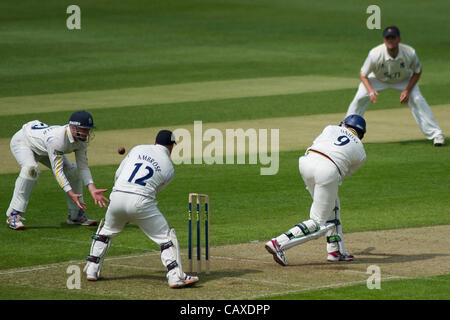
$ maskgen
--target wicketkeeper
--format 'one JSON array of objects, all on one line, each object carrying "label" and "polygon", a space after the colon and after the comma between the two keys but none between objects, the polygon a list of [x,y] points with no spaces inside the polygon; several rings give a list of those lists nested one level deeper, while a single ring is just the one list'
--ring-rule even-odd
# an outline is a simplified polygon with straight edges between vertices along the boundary
[{"label": "wicketkeeper", "polygon": [[175,138],[170,130],[161,130],[157,135],[155,145],[138,145],[132,149],[121,163],[115,174],[115,183],[110,197],[111,201],[106,213],[104,225],[100,226],[93,238],[90,254],[87,259],[87,263],[84,270],[87,275],[87,280],[94,281],[99,280],[104,258],[114,237],[120,233],[128,222],[135,222],[145,234],[161,248],[161,262],[167,269],[167,276],[169,287],[176,288],[191,285],[198,281],[198,277],[186,275],[182,269],[181,260],[177,238],[174,229],[170,229],[166,220],[158,208],[156,197],[171,180],[174,175],[174,169],[170,157]]},{"label": "wicketkeeper", "polygon": [[299,169],[303,180],[313,200],[310,210],[310,219],[299,223],[286,232],[268,241],[265,245],[266,250],[273,255],[274,260],[282,266],[288,265],[285,250],[321,236],[326,235],[328,256],[327,260],[331,262],[340,261],[353,261],[354,257],[347,252],[344,243],[340,213],[341,208],[337,189],[344,179],[351,175],[365,162],[366,154],[361,140],[366,132],[366,122],[360,115],[349,115],[339,126],[335,125],[327,126],[306,151],[305,155],[299,158]]}]

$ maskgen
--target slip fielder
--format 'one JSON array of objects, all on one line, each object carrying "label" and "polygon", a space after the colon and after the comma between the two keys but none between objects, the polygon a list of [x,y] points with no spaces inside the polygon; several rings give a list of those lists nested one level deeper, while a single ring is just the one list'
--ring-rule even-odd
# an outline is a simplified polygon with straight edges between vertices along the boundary
[{"label": "slip fielder", "polygon": [[422,73],[422,66],[414,49],[407,45],[400,43],[401,39],[399,29],[395,26],[391,26],[384,29],[383,34],[384,43],[376,47],[371,50],[362,67],[360,73],[361,82],[357,92],[347,111],[347,115],[354,114],[363,115],[371,102],[377,103],[377,97],[380,91],[387,89],[395,89],[401,92],[400,99],[400,104],[408,104],[415,119],[426,138],[433,141],[434,146],[441,146],[445,144],[445,139],[443,134],[435,119],[433,114],[428,104],[422,95],[417,84]]},{"label": "slip fielder", "polygon": [[[89,218],[84,212],[86,208],[83,198],[83,183],[86,185],[96,204],[102,207],[106,207],[109,200],[102,195],[108,189],[96,189],[89,167],[86,154],[89,140],[95,127],[91,113],[82,110],[72,113],[68,124],[61,126],[50,126],[38,120],[34,120],[27,123],[12,137],[10,144],[11,151],[21,168],[20,174],[16,180],[12,199],[6,213],[7,218],[6,222],[11,229],[18,230],[24,229],[23,216],[27,208],[32,191],[40,176],[39,162],[51,169],[59,186],[65,192],[68,206],[68,214],[67,223],[81,225],[97,225],[96,221]],[[64,154],[75,152],[76,163],[72,163]]]},{"label": "slip fielder", "polygon": [[166,220],[158,208],[156,197],[170,182],[174,175],[174,169],[170,157],[175,138],[170,130],[162,130],[157,134],[155,145],[138,145],[132,149],[121,163],[115,174],[115,183],[110,197],[111,201],[106,213],[104,226],[100,225],[93,239],[90,254],[87,258],[87,263],[84,270],[89,281],[99,280],[104,258],[114,237],[120,233],[128,222],[133,222],[137,224],[147,237],[160,246],[162,263],[167,269],[167,277],[170,288],[176,288],[191,285],[198,281],[198,277],[186,275],[182,269],[181,260],[177,238],[174,229],[170,229]]},{"label": "slip fielder", "polygon": [[365,162],[366,154],[361,140],[366,132],[366,122],[360,115],[348,115],[339,126],[335,125],[327,126],[306,151],[305,155],[299,158],[299,170],[303,180],[313,200],[310,210],[310,219],[299,223],[286,232],[268,241],[265,245],[266,250],[271,254],[276,262],[283,266],[289,265],[284,251],[309,240],[315,239],[326,234],[328,255],[327,260],[331,262],[340,261],[353,261],[353,256],[348,253],[345,248],[340,215],[340,203],[338,195],[338,188],[344,179],[351,175]]}]

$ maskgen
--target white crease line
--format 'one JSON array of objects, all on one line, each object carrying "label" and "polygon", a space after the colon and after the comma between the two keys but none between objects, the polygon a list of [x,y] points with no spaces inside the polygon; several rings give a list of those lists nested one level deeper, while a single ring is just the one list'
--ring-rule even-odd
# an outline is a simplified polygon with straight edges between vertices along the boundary
[{"label": "white crease line", "polygon": [[235,279],[242,280],[252,282],[264,283],[266,284],[277,285],[290,286],[295,287],[304,288],[306,287],[298,284],[287,283],[275,281],[262,280],[245,278],[239,277],[221,277],[220,280],[223,279],[228,279],[237,280]]},{"label": "white crease line", "polygon": [[[382,272],[382,280],[384,276],[387,279],[411,279],[411,278],[406,276],[402,276],[387,274],[386,272]],[[356,270],[342,270],[345,272],[356,273],[360,274],[364,274],[368,276],[372,275],[371,274],[364,271]]]},{"label": "white crease line", "polygon": [[[246,297],[236,298],[239,300],[247,299],[249,300],[262,298],[267,297],[272,297],[282,295],[293,294],[302,292],[319,290],[323,289],[336,288],[345,287],[354,285],[367,283],[367,280],[359,280],[357,281],[345,282],[314,287],[314,286],[301,289],[297,290],[293,290],[283,291],[277,293],[273,293],[255,296],[250,297]],[[402,276],[390,275],[382,279],[382,281],[400,279],[414,279]]]},{"label": "white crease line", "polygon": [[38,267],[27,269],[18,269],[6,271],[0,271],[0,275],[14,274],[17,273],[30,272],[34,271],[45,270],[57,267],[58,266],[48,266],[44,267]]},{"label": "white crease line", "polygon": [[[54,264],[48,265],[38,266],[27,268],[21,268],[11,269],[3,271],[0,271],[0,275],[4,275],[11,274],[27,272],[39,271],[44,270],[72,265],[76,264],[77,265],[87,263],[83,260],[73,260]],[[112,261],[117,260],[137,258],[159,254],[159,250],[154,252],[151,252],[144,254],[124,256],[105,258],[105,261]]]},{"label": "white crease line", "polygon": [[237,258],[218,256],[211,256],[211,258],[218,259],[226,260],[230,261],[234,261],[251,262],[256,262],[266,264],[273,264],[274,262],[263,261],[261,260],[255,259],[241,258]]},{"label": "white crease line", "polygon": [[281,292],[254,296],[250,297],[245,297],[235,298],[238,300],[251,300],[260,298],[277,296],[282,295],[299,293],[301,292],[317,290],[331,288],[336,288],[354,285],[359,284],[366,283],[366,280],[358,280],[360,281],[355,281],[326,285],[314,287],[309,287],[298,290],[281,291]]}]

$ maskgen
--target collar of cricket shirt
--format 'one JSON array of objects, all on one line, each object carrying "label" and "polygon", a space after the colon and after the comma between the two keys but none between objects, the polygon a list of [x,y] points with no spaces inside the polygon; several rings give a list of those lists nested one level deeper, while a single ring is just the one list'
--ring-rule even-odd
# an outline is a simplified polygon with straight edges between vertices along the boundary
[{"label": "collar of cricket shirt", "polygon": [[155,146],[164,151],[167,156],[170,156],[170,153],[168,148],[162,145],[156,144],[155,145]]},{"label": "collar of cricket shirt", "polygon": [[74,137],[72,135],[70,130],[70,126],[68,125],[66,125],[66,134],[68,138],[70,143],[74,143],[75,141]]},{"label": "collar of cricket shirt", "polygon": [[399,43],[399,46],[398,53],[396,57],[394,58],[390,55],[387,48],[385,44],[384,43],[385,56],[385,60],[397,60],[401,57],[399,56],[403,56],[402,49]]}]

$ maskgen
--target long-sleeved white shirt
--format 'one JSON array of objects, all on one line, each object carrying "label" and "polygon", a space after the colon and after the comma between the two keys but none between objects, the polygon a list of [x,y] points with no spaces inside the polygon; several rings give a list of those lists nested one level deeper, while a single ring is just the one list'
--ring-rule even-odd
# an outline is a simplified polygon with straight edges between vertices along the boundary
[{"label": "long-sleeved white shirt", "polygon": [[154,199],[172,179],[174,175],[174,169],[170,157],[170,152],[165,146],[157,145],[138,145],[131,149],[116,171],[113,191],[117,191],[128,192],[150,197]]},{"label": "long-sleeved white shirt", "polygon": [[93,179],[88,165],[87,154],[87,143],[83,141],[76,141],[70,132],[69,125],[59,126],[49,126],[38,120],[34,120],[25,124],[22,128],[28,145],[35,154],[42,156],[48,156],[51,166],[51,168],[58,183],[65,192],[71,190],[72,188],[63,170],[64,161],[62,155],[74,152],[78,170],[82,180],[85,185],[93,183]]}]

